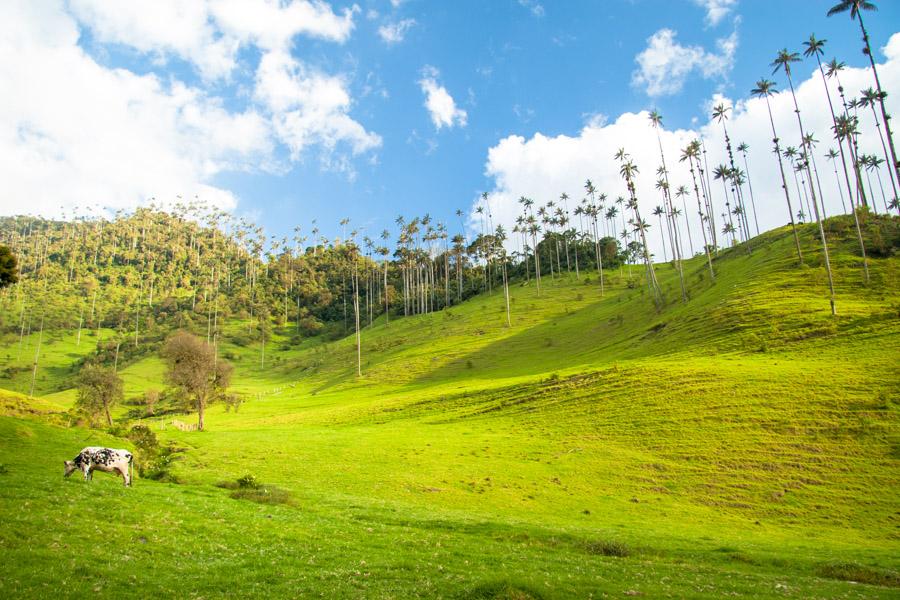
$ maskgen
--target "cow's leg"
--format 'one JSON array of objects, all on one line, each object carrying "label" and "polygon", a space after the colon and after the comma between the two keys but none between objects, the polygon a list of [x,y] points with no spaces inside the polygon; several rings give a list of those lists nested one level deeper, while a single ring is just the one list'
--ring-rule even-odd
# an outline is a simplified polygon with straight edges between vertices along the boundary
[{"label": "cow's leg", "polygon": [[130,480],[127,466],[123,467],[118,467],[117,470],[122,476],[124,481],[124,486],[127,487],[130,485]]},{"label": "cow's leg", "polygon": [[91,468],[88,464],[84,464],[82,467],[84,480],[86,482],[91,480]]}]

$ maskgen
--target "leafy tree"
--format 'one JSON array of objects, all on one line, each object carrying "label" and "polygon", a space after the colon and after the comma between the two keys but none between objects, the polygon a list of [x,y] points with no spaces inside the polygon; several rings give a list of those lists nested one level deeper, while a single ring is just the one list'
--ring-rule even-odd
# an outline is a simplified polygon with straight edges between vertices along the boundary
[{"label": "leafy tree", "polygon": [[188,397],[195,405],[198,411],[198,430],[204,430],[204,414],[207,405],[224,394],[228,387],[233,369],[230,363],[217,357],[212,346],[204,342],[199,338],[185,331],[179,331],[168,338],[161,352],[167,368],[167,381]]},{"label": "leafy tree", "polygon": [[110,408],[123,399],[123,381],[116,373],[113,368],[95,364],[87,364],[80,371],[77,383],[77,397],[76,406],[93,417],[103,411],[108,426],[112,426],[112,421],[110,413]]}]

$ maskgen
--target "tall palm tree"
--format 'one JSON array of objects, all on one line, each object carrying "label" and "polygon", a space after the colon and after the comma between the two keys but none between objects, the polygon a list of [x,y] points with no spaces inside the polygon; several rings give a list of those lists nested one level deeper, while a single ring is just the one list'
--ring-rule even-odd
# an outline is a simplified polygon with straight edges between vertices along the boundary
[{"label": "tall palm tree", "polygon": [[[837,128],[837,121],[832,102],[825,72],[821,59],[824,54],[824,47],[827,40],[820,40],[811,34],[808,41],[804,42],[805,47],[804,56],[815,56],[820,74],[825,88],[827,101],[832,119],[833,126]],[[845,160],[843,144],[839,142],[839,152],[849,196],[853,195],[848,171]],[[835,59],[833,62],[835,72],[841,68]],[[841,193],[842,204],[843,206],[843,195],[839,180],[838,188]],[[834,162],[834,156],[830,159]],[[843,211],[846,212],[846,206]]]},{"label": "tall palm tree", "polygon": [[663,232],[662,216],[666,213],[662,206],[657,205],[652,212],[653,215],[658,217],[660,228],[660,232],[664,256],[664,261],[668,262],[666,251],[665,236]]},{"label": "tall palm tree", "polygon": [[[858,103],[861,107],[867,106],[871,108],[873,116],[879,136],[884,154],[885,160],[889,160],[888,150],[885,146],[885,141],[884,137],[875,107],[879,94],[871,88],[861,91],[861,97]],[[898,197],[898,190],[894,175],[894,169],[889,169],[888,171],[894,198]],[[885,207],[887,213],[887,205]]]},{"label": "tall palm tree", "polygon": [[863,52],[869,59],[876,85],[881,111],[891,155],[893,170],[898,181],[900,181],[900,163],[897,156],[890,127],[890,117],[886,111],[884,100],[886,96],[881,86],[867,31],[863,19],[863,11],[872,11],[877,9],[874,3],[868,0],[841,0],[828,11],[827,16],[831,16],[849,11],[852,20],[858,18],[865,46]]},{"label": "tall palm tree", "polygon": [[723,220],[726,220],[730,227],[726,228],[723,227],[723,232],[732,233],[732,246],[737,242],[734,236],[736,229],[731,218],[732,212],[728,191],[728,180],[730,176],[729,170],[727,166],[723,164],[716,167],[713,173],[714,179],[722,181],[724,191],[726,210],[723,214]]},{"label": "tall palm tree", "polygon": [[710,249],[706,234],[706,228],[704,224],[705,217],[696,175],[694,164],[694,160],[699,160],[700,152],[700,141],[694,140],[683,150],[680,162],[688,160],[698,207],[698,213],[701,223],[701,232],[703,236],[704,248],[711,277],[714,282],[715,274],[712,266]]},{"label": "tall palm tree", "polygon": [[688,211],[686,201],[686,197],[690,194],[686,185],[680,185],[675,192],[675,196],[681,199],[684,210],[683,213],[684,214],[685,226],[689,242],[689,246],[691,253],[691,257],[693,257],[695,253],[690,230],[690,224],[688,218]]},{"label": "tall palm tree", "polygon": [[836,314],[834,286],[827,243],[823,223],[820,217],[810,169],[810,157],[813,149],[807,144],[808,140],[805,133],[792,81],[791,64],[800,60],[798,54],[790,52],[785,48],[779,52],[771,65],[774,69],[773,73],[783,69],[788,79],[800,131],[801,141],[806,147],[804,163],[807,173],[811,201],[818,224],[823,254],[829,285],[830,296],[829,300],[832,314]]},{"label": "tall palm tree", "polygon": [[751,92],[752,95],[764,98],[767,106],[773,137],[774,153],[777,157],[786,203],[788,208],[791,225],[799,262],[803,263],[802,254],[791,201],[789,190],[787,185],[780,146],[780,141],[777,134],[770,102],[770,97],[775,91],[775,83],[764,78],[756,82],[756,86]]},{"label": "tall palm tree", "polygon": [[660,286],[656,277],[646,237],[647,224],[640,216],[636,194],[635,177],[638,173],[638,169],[624,149],[619,149],[614,157],[621,162],[620,174],[625,180],[629,195],[628,207],[633,213],[632,225],[640,235],[646,269],[648,274],[648,282],[654,297],[654,301],[658,309],[662,307],[662,295]]},{"label": "tall palm tree", "polygon": [[600,246],[599,232],[597,230],[597,216],[598,212],[596,206],[594,206],[594,197],[596,190],[591,180],[587,179],[585,185],[585,190],[591,199],[591,203],[589,215],[592,219],[594,230],[595,256],[600,282],[601,298],[604,294],[604,281],[602,261],[602,252]]},{"label": "tall palm tree", "polygon": [[569,236],[567,227],[569,223],[569,216],[567,204],[569,197],[565,192],[560,195],[560,200],[563,204],[563,206],[560,210],[560,214],[557,215],[564,233],[564,239],[567,269],[567,274],[570,274],[569,249]]},{"label": "tall palm tree", "polygon": [[[727,114],[731,109],[723,104],[722,102],[713,108],[713,117],[722,125],[724,134],[729,161],[729,168],[726,173],[730,176],[732,187],[732,191],[734,195],[736,204],[741,208],[742,217],[746,216],[746,211],[744,207],[742,190],[737,179],[737,169],[735,165],[732,147],[726,124],[728,118]],[[745,221],[739,224],[745,232],[749,233],[749,224]],[[752,250],[749,242],[747,245],[748,251]]]},{"label": "tall palm tree", "polygon": [[837,158],[841,156],[834,148],[830,148],[825,157],[832,162],[836,180],[836,183],[839,191],[842,204],[842,212],[846,214],[846,204],[842,189],[842,185],[837,168]]},{"label": "tall palm tree", "polygon": [[662,123],[662,116],[657,110],[653,110],[649,116],[652,126],[656,132],[661,162],[658,173],[662,177],[656,186],[662,190],[670,238],[670,246],[672,250],[674,263],[679,274],[683,302],[687,302],[687,295],[684,280],[681,246],[674,211],[674,206],[671,199],[670,187],[664,151],[661,141],[660,127]]},{"label": "tall palm tree", "polygon": [[[853,128],[849,127],[850,107],[840,80],[840,73],[845,67],[845,63],[832,59],[827,65],[826,75],[827,79],[836,79],[838,92],[842,102],[843,112],[835,121],[834,126],[835,138],[842,143],[846,140],[848,157],[854,168],[857,204],[854,205],[854,194],[850,192],[850,202],[853,209],[857,206],[868,206],[859,170],[856,167],[855,156],[858,152],[855,133],[851,134]],[[846,160],[844,168],[846,173]]]},{"label": "tall palm tree", "polygon": [[754,196],[749,171],[749,166],[747,156],[747,151],[749,150],[749,146],[746,142],[742,142],[737,146],[737,150],[742,153],[746,171],[746,177],[750,194],[755,226],[757,234],[758,236],[760,233]]}]

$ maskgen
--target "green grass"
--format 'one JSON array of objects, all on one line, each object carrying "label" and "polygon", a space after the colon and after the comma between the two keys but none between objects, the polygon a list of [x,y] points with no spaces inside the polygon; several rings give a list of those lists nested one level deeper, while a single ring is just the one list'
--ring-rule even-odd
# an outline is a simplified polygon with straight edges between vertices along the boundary
[{"label": "green grass", "polygon": [[[70,331],[45,335],[40,400],[9,393],[0,398],[0,546],[7,563],[0,585],[3,597],[43,596],[49,588],[71,596],[248,596],[548,598],[642,595],[649,597],[898,597],[900,486],[900,258],[872,258],[870,284],[863,284],[851,237],[832,240],[839,315],[829,315],[824,276],[808,226],[803,230],[806,265],[797,266],[789,230],[765,233],[748,256],[741,247],[720,254],[714,284],[699,257],[685,266],[691,301],[682,305],[671,265],[657,266],[668,302],[657,312],[643,286],[629,287],[629,268],[608,274],[602,298],[595,273],[545,280],[539,297],[533,284],[512,286],[513,327],[506,328],[501,290],[439,313],[377,323],[363,331],[363,378],[355,377],[353,339],[288,345],[286,330],[269,342],[263,367],[258,346],[221,345],[236,366],[234,387],[248,399],[238,412],[213,405],[202,433],[160,427],[172,417],[146,419],[162,441],[182,448],[172,468],[181,485],[139,479],[132,490],[103,473],[91,484],[62,479],[62,462],[86,445],[132,446],[99,431],[72,427],[58,413],[72,405],[69,364],[79,355]],[[161,361],[149,357],[122,368],[128,396],[163,386]],[[0,381],[8,389],[22,391],[21,375]],[[264,484],[236,486],[248,474]],[[247,325],[226,322],[226,334]],[[19,338],[4,341],[13,353]],[[129,406],[115,411],[121,423]]]}]

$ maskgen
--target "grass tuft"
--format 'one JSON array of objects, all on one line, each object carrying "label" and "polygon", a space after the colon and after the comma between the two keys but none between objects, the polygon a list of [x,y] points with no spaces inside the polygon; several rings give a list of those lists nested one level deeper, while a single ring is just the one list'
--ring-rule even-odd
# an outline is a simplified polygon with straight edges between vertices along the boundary
[{"label": "grass tuft", "polygon": [[845,563],[829,563],[821,566],[818,570],[818,575],[826,578],[896,588],[900,587],[900,574],[894,571],[873,568],[855,563],[843,562]]},{"label": "grass tuft", "polygon": [[470,590],[467,590],[459,597],[468,600],[540,600],[543,596],[529,586],[504,580],[488,582],[481,584]]},{"label": "grass tuft", "polygon": [[593,540],[585,543],[584,548],[588,553],[598,555],[613,557],[625,557],[630,556],[632,552],[630,548],[622,542],[613,540]]}]

